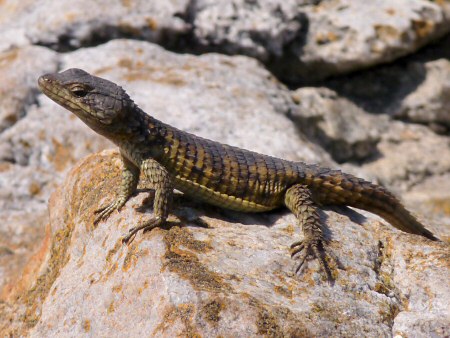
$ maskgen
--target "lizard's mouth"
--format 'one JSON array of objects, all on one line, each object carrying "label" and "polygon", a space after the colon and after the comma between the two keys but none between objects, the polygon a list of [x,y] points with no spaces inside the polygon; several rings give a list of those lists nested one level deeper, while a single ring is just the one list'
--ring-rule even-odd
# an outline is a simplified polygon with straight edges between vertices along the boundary
[{"label": "lizard's mouth", "polygon": [[69,110],[77,115],[85,110],[80,103],[73,99],[73,97],[70,92],[59,83],[56,79],[52,78],[52,74],[46,74],[38,77],[38,83],[39,87],[44,94],[57,103],[65,108]]},{"label": "lizard's mouth", "polygon": [[112,119],[105,116],[97,116],[100,114],[96,114],[96,111],[90,108],[88,104],[84,103],[82,98],[77,97],[68,89],[52,74],[46,74],[38,77],[38,85],[41,91],[52,100],[61,106],[65,108],[74,114],[93,129],[100,133],[102,133],[105,125],[111,125]]}]

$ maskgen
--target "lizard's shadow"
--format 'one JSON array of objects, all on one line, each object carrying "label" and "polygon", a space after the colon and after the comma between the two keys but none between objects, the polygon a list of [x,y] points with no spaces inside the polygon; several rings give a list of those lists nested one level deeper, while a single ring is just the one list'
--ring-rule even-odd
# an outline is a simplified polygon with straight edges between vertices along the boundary
[{"label": "lizard's shadow", "polygon": [[[166,223],[168,227],[173,225],[182,226],[188,225],[205,228],[213,228],[210,224],[201,218],[203,216],[210,218],[223,220],[229,223],[238,223],[246,225],[262,225],[268,227],[272,227],[278,219],[291,212],[286,208],[281,207],[277,209],[260,213],[241,212],[225,209],[202,202],[188,197],[180,193],[175,193],[173,197],[173,207],[171,213],[175,215],[179,220],[178,222],[170,221]],[[325,240],[330,240],[332,237],[332,232],[328,226],[328,215],[322,210],[328,210],[336,212],[347,217],[353,222],[361,225],[366,221],[366,217],[351,208],[344,206],[327,206],[318,207],[318,213],[321,221]],[[138,189],[137,193],[145,192],[149,194],[142,204],[142,205],[135,209],[140,212],[147,212],[152,209],[151,202],[154,192],[152,189]],[[298,225],[296,221],[294,225]]]},{"label": "lizard's shadow", "polygon": [[[219,209],[217,212],[221,216],[220,218],[228,222],[236,223],[240,223],[246,225],[262,225],[268,227],[272,227],[278,219],[291,213],[288,209],[284,207],[263,213],[245,213]],[[332,237],[332,233],[330,229],[327,224],[328,217],[326,213],[319,208],[318,211],[319,216],[322,226],[323,234],[326,241]],[[300,233],[301,228],[298,225],[298,221],[293,217],[293,222],[294,228],[296,233]]]},{"label": "lizard's shadow", "polygon": [[349,220],[356,224],[361,225],[367,221],[367,218],[356,210],[346,206],[331,205],[329,206],[323,207],[324,210],[328,210],[333,211],[340,214],[341,215],[347,216]]},{"label": "lizard's shadow", "polygon": [[[219,219],[231,223],[240,223],[246,225],[250,225],[254,224],[261,225],[268,227],[272,226],[280,217],[288,211],[282,208],[262,213],[250,213],[234,211],[225,209],[190,198],[180,193],[173,194],[173,206],[170,213],[174,215],[181,221],[177,222],[168,221],[168,225],[186,226],[182,223],[188,223],[192,226],[197,226],[207,228],[214,228],[200,217],[204,216],[214,219]],[[149,194],[145,198],[140,206],[136,208],[136,211],[146,213],[152,210],[152,203],[154,195],[154,190],[150,189],[137,189],[136,194],[145,193]]]},{"label": "lizard's shadow", "polygon": [[[281,208],[261,213],[247,213],[228,210],[191,199],[181,194],[174,194],[174,201],[171,213],[175,215],[179,221],[169,221],[160,227],[167,230],[174,226],[182,227],[191,226],[206,228],[214,228],[210,223],[200,218],[203,216],[214,219],[219,219],[231,223],[238,223],[246,225],[262,225],[267,227],[271,227],[282,217],[291,212],[286,208]],[[322,206],[317,209],[322,224],[323,238],[328,243],[332,238],[332,232],[328,225],[328,215],[321,209],[330,210],[345,215],[353,222],[360,224],[365,221],[365,217],[352,209],[344,206]],[[325,250],[324,244],[321,242],[321,255],[330,255],[338,268],[344,269],[343,265],[335,254]],[[140,211],[145,212],[151,209],[151,203],[145,202],[137,209]],[[328,280],[334,284],[333,278],[330,270],[326,270]],[[297,220],[293,217],[294,226],[298,224]],[[296,227],[296,233],[300,233],[300,227]],[[153,195],[150,192],[149,197]]]}]

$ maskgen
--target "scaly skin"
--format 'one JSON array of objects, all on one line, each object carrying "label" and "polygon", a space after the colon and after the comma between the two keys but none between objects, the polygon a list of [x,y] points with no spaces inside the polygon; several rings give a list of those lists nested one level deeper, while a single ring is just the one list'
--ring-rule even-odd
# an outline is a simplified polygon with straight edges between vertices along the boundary
[{"label": "scaly skin", "polygon": [[379,215],[402,231],[421,235],[432,240],[438,239],[412,216],[392,194],[382,187],[345,173],[299,162],[292,162],[211,141],[182,131],[161,122],[143,112],[130,98],[122,88],[111,82],[91,75],[80,69],[70,69],[65,72],[40,76],[38,83],[41,89],[47,96],[76,115],[93,130],[109,139],[120,147],[124,165],[122,183],[118,197],[113,203],[98,210],[97,222],[107,218],[113,211],[123,206],[136,189],[141,170],[156,190],[154,204],[155,217],[150,221],[130,230],[124,241],[128,242],[140,230],[148,230],[164,223],[167,218],[174,187],[188,195],[223,208],[246,212],[262,212],[285,206],[294,213],[303,229],[304,239],[292,245],[292,254],[299,257],[298,271],[309,254],[318,258],[323,269],[330,275],[325,258],[327,254],[322,234],[322,227],[317,212],[317,205],[345,205],[367,210]]}]

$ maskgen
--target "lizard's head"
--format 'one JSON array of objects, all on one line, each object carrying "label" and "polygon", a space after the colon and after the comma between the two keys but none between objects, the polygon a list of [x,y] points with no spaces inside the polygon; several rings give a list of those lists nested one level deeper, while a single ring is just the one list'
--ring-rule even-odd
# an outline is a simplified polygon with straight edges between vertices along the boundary
[{"label": "lizard's head", "polygon": [[37,80],[41,91],[54,101],[72,112],[92,128],[101,133],[118,126],[117,121],[125,117],[133,106],[133,102],[123,89],[119,86],[107,80],[92,75],[80,69],[72,68],[60,73],[46,74],[42,76]]}]

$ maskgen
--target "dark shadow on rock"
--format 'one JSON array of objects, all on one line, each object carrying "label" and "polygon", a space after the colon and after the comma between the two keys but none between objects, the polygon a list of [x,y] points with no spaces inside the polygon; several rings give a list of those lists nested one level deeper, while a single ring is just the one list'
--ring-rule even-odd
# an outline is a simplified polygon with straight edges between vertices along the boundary
[{"label": "dark shadow on rock", "polygon": [[425,79],[426,75],[425,65],[422,63],[405,62],[405,60],[400,60],[392,64],[381,66],[364,71],[359,72],[326,81],[325,86],[334,90],[341,96],[346,98],[367,112],[374,114],[383,114],[394,115],[399,109],[404,98],[416,90]]},{"label": "dark shadow on rock", "polygon": [[[283,46],[283,51],[281,56],[272,55],[266,63],[267,68],[279,79],[279,81],[288,84],[298,79],[299,73],[305,73],[306,75],[311,66],[306,66],[301,62],[299,57],[303,54],[303,50],[306,43],[306,39],[308,35],[310,23],[307,15],[303,13],[299,13],[295,19],[300,23],[300,28],[290,42]],[[296,71],[292,72],[294,68]]]},{"label": "dark shadow on rock", "polygon": [[366,217],[355,210],[349,207],[345,206],[328,206],[323,209],[333,211],[340,214],[341,215],[347,216],[351,222],[361,225],[367,221]]},{"label": "dark shadow on rock", "polygon": [[323,82],[322,85],[334,90],[340,95],[348,99],[366,111],[375,114],[385,113],[394,116],[398,110],[402,100],[420,86],[425,79],[426,75],[425,62],[436,60],[442,58],[450,59],[450,33],[438,41],[423,48],[419,51],[411,55],[399,59],[389,64],[377,66],[366,70],[362,70],[348,75],[332,78]]},{"label": "dark shadow on rock", "polygon": [[240,212],[224,209],[217,207],[213,206],[205,207],[206,212],[208,209],[213,212],[207,216],[221,219],[227,222],[232,223],[240,223],[246,225],[250,225],[255,224],[270,227],[281,217],[286,213],[283,212],[288,212],[287,209],[282,209],[282,208],[270,211],[259,213],[252,213]]},{"label": "dark shadow on rock", "polygon": [[380,140],[380,137],[368,137],[358,142],[350,143],[343,139],[338,139],[334,137],[330,137],[319,125],[323,122],[324,116],[304,116],[301,114],[296,114],[287,116],[293,123],[298,133],[306,138],[308,141],[317,145],[331,155],[332,159],[338,163],[352,163],[358,165],[372,160],[372,158],[379,158],[381,155],[377,147]]},{"label": "dark shadow on rock", "polygon": [[[283,215],[282,208],[275,210],[261,213],[239,212],[222,208],[199,201],[185,196],[181,193],[175,193],[173,196],[173,206],[170,212],[172,214],[179,218],[181,222],[186,222],[193,225],[210,228],[206,221],[201,220],[201,216],[220,219],[230,223],[239,223],[247,225],[255,224],[267,226],[269,227],[275,223],[277,219]],[[152,211],[152,206],[154,194],[154,189],[137,189],[136,194],[141,193],[148,193],[148,194],[140,206],[136,207],[135,210],[142,213],[148,213]]]}]

